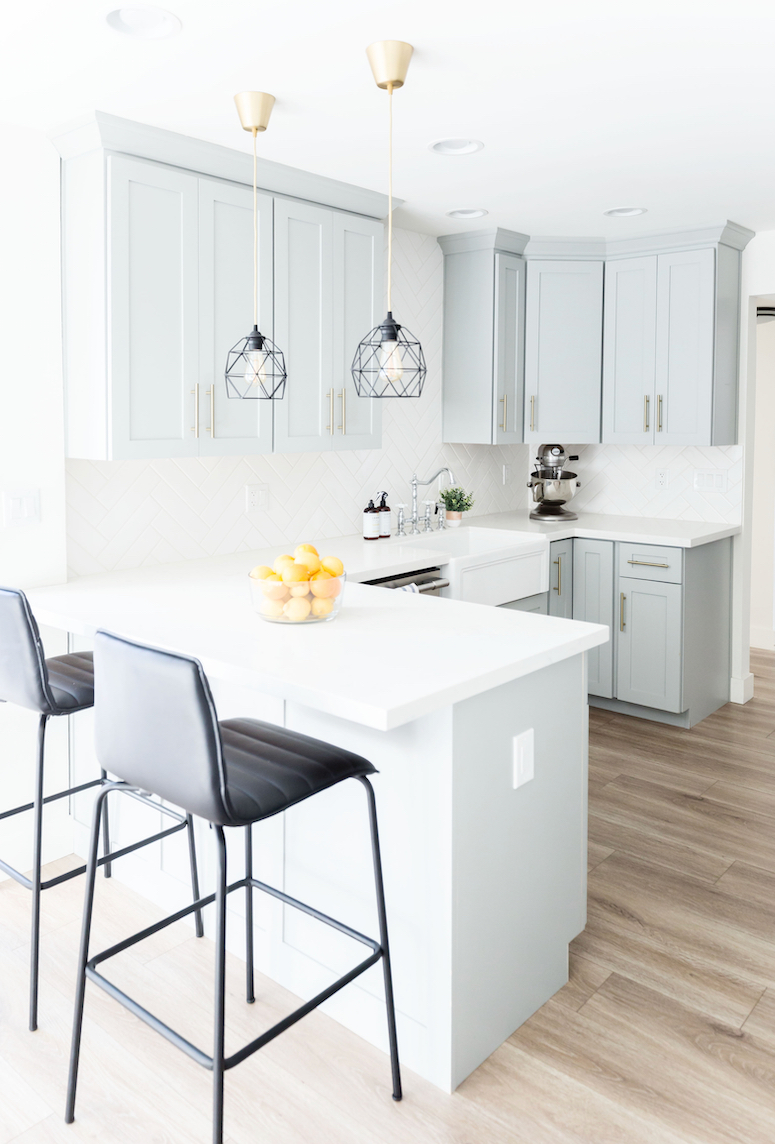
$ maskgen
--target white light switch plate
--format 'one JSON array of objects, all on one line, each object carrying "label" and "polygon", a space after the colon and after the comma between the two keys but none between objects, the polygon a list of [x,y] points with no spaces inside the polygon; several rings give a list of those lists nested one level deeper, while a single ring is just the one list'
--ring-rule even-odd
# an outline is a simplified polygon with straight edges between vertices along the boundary
[{"label": "white light switch plate", "polygon": [[269,509],[269,485],[249,484],[245,486],[245,512],[248,513]]},{"label": "white light switch plate", "polygon": [[3,491],[3,522],[5,527],[22,527],[40,523],[40,491],[36,488],[15,488]]},{"label": "white light switch plate", "polygon": [[513,763],[512,784],[514,790],[534,778],[534,729],[530,728],[513,738]]}]

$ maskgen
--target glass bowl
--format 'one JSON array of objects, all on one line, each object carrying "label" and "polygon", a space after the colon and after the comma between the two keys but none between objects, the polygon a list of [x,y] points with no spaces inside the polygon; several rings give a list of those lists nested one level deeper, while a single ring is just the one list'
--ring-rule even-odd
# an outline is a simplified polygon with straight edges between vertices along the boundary
[{"label": "glass bowl", "polygon": [[287,584],[276,581],[249,578],[252,606],[260,617],[269,622],[294,626],[330,621],[336,618],[342,606],[346,573],[324,580]]}]

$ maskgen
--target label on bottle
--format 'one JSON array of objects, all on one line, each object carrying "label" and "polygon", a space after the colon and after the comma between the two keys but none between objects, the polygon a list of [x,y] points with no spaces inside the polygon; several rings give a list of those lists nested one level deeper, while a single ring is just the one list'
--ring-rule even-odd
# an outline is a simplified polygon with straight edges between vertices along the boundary
[{"label": "label on bottle", "polygon": [[380,513],[373,510],[366,510],[363,514],[363,538],[367,540],[380,538]]},{"label": "label on bottle", "polygon": [[380,538],[388,538],[391,536],[392,522],[392,514],[389,508],[380,509],[379,515],[380,527]]}]

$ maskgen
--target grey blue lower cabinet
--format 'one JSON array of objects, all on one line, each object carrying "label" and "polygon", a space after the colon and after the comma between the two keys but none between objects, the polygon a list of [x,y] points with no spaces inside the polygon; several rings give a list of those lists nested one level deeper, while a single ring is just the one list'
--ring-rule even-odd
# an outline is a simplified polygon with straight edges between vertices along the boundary
[{"label": "grey blue lower cabinet", "polygon": [[[577,539],[573,542],[573,619],[608,625],[609,629],[613,630],[614,597],[614,542],[605,540]],[[613,698],[613,644],[609,642],[587,653],[588,689],[591,695]]]},{"label": "grey blue lower cabinet", "polygon": [[550,615],[569,619],[573,618],[573,539],[550,542],[550,581],[548,611]]},{"label": "grey blue lower cabinet", "polygon": [[682,606],[683,586],[679,584],[619,577],[619,622],[616,637],[617,652],[616,695],[618,700],[678,713],[682,710]]}]

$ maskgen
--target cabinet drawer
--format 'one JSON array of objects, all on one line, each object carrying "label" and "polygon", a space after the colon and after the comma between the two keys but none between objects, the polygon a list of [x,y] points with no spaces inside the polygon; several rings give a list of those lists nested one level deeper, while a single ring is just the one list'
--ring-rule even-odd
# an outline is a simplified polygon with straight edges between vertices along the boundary
[{"label": "cabinet drawer", "polygon": [[672,583],[681,583],[683,579],[683,549],[675,547],[653,546],[638,544],[627,544],[618,542],[618,575],[624,577]]}]

